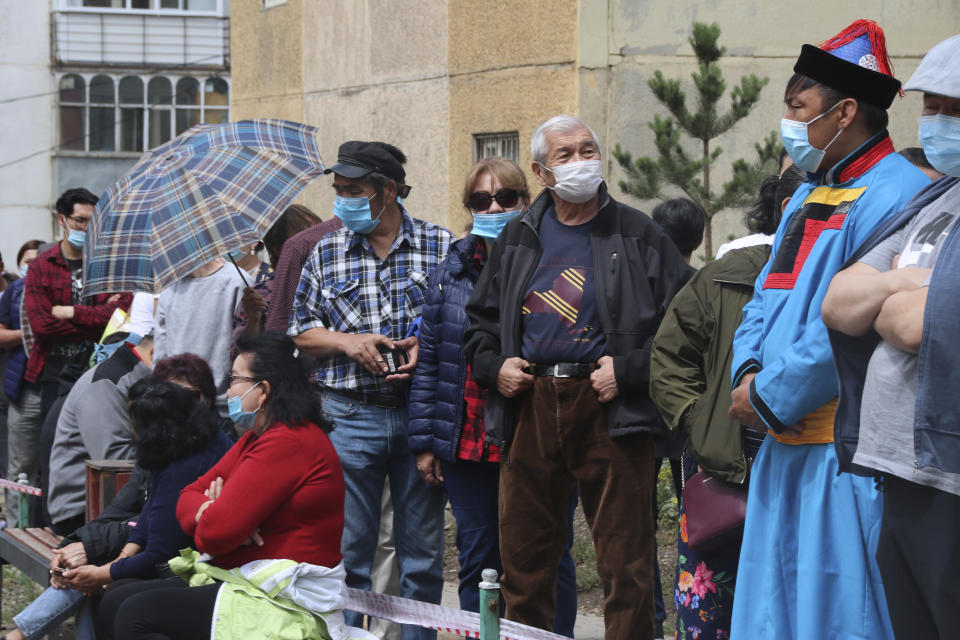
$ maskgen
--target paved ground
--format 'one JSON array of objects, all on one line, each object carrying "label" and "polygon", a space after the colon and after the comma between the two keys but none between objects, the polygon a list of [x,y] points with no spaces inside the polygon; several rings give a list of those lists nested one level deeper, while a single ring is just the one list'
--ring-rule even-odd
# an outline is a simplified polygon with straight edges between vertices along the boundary
[{"label": "paved ground", "polygon": [[[602,617],[598,616],[592,616],[579,613],[575,627],[575,636],[576,640],[602,640],[604,630]],[[459,604],[456,585],[448,582],[444,584],[444,589],[442,601],[443,606],[458,608]],[[459,636],[450,634],[440,633],[437,640],[453,640]]]}]

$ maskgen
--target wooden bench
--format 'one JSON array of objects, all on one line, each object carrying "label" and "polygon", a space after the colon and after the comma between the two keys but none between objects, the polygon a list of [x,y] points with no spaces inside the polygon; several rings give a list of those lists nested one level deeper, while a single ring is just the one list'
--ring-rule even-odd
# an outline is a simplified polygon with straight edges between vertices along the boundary
[{"label": "wooden bench", "polygon": [[[49,567],[54,551],[63,539],[48,528],[29,528],[27,529],[6,529],[0,530],[0,569],[5,564],[11,564],[38,584],[45,588],[49,585]],[[47,638],[59,638],[59,632],[55,630]],[[0,603],[2,603],[2,588],[0,588]]]},{"label": "wooden bench", "polygon": [[111,503],[116,495],[130,479],[135,463],[131,460],[86,460],[86,521],[90,522],[101,514],[104,509]]}]

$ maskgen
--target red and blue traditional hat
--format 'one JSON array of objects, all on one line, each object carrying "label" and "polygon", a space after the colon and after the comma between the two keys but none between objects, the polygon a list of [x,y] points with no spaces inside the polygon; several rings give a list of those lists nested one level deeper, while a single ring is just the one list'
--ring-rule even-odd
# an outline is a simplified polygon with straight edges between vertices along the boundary
[{"label": "red and blue traditional hat", "polygon": [[900,91],[901,83],[893,77],[892,66],[887,54],[884,35],[880,26],[873,20],[857,20],[837,35],[817,46],[804,44],[800,55],[794,67],[794,71],[845,94],[885,109],[890,107],[894,98]]}]

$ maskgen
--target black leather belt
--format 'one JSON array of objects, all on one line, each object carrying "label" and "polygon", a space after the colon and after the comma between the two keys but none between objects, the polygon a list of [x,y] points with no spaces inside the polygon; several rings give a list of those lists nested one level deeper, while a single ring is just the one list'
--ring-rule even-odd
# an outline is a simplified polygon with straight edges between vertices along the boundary
[{"label": "black leather belt", "polygon": [[533,374],[537,377],[578,378],[588,378],[592,372],[596,369],[596,363],[559,363],[551,365],[537,364],[533,364]]},{"label": "black leather belt", "polygon": [[333,393],[338,394],[365,404],[373,405],[378,407],[395,409],[402,408],[406,405],[405,397],[401,395],[377,394],[370,394],[350,390],[338,389],[328,389]]}]

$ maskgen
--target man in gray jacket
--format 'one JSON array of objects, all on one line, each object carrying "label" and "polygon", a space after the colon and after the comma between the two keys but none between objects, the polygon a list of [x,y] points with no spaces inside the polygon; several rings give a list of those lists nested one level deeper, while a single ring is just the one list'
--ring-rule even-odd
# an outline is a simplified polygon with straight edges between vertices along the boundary
[{"label": "man in gray jacket", "polygon": [[53,529],[62,535],[72,532],[85,522],[85,459],[131,459],[134,455],[133,439],[126,408],[126,394],[132,385],[151,372],[153,352],[153,337],[147,336],[136,346],[125,344],[108,358],[83,374],[77,381],[66,398],[58,420],[55,438],[50,460],[50,475],[48,507]]}]

